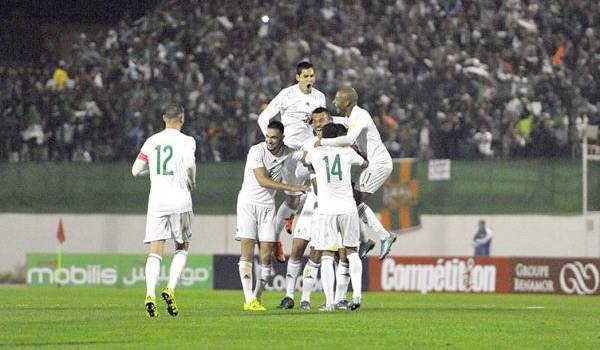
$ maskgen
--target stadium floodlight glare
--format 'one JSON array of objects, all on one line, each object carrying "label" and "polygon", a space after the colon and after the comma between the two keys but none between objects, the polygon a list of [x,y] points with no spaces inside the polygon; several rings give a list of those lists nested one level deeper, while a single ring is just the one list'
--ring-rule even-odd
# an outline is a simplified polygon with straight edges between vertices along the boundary
[{"label": "stadium floodlight glare", "polygon": [[269,23],[270,19],[271,18],[267,15],[263,15],[262,17],[261,15],[261,21],[265,24]]}]

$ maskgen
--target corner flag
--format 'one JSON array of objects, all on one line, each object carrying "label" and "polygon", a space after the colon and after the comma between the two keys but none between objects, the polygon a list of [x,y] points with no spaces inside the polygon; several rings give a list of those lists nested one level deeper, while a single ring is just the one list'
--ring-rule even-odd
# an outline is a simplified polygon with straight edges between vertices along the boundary
[{"label": "corner flag", "polygon": [[60,244],[61,244],[66,240],[65,235],[62,219],[62,217],[59,221],[57,233],[56,237]]}]

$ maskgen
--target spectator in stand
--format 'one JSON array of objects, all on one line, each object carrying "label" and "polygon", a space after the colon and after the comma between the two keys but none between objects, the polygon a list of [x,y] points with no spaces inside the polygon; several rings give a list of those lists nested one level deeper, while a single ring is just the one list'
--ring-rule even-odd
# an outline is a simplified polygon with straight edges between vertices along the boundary
[{"label": "spectator in stand", "polygon": [[489,158],[493,157],[494,153],[492,149],[492,134],[488,127],[484,126],[474,135],[473,139],[477,143],[477,147],[480,156],[485,158]]},{"label": "spectator in stand", "polygon": [[[241,158],[252,139],[254,121],[245,116],[261,112],[255,107],[293,80],[286,68],[303,59],[314,60],[321,70],[320,87],[327,96],[332,96],[340,82],[351,84],[359,91],[362,105],[371,112],[393,154],[410,157],[424,156],[417,142],[427,120],[432,158],[462,158],[475,156],[466,145],[479,125],[489,125],[494,149],[504,157],[557,155],[555,143],[577,152],[576,119],[587,115],[590,123],[600,123],[600,86],[598,78],[600,63],[600,3],[592,1],[564,3],[558,0],[502,1],[397,1],[343,2],[308,0],[296,4],[279,0],[217,3],[195,0],[178,2],[164,1],[136,21],[124,20],[102,32],[82,34],[72,42],[73,50],[55,57],[46,52],[35,64],[0,66],[0,109],[14,111],[0,114],[5,125],[18,106],[26,110],[35,104],[45,133],[53,135],[55,106],[59,106],[62,126],[77,111],[86,111],[79,128],[103,129],[101,137],[89,129],[93,149],[112,138],[116,161],[128,158],[125,145],[133,113],[139,111],[156,132],[160,127],[160,113],[166,100],[184,104],[197,135],[210,160]],[[15,159],[14,154],[25,153],[26,143],[12,138],[0,147],[0,160]],[[50,139],[39,146],[42,159],[56,159],[55,141]],[[16,133],[22,133],[29,125],[20,121]],[[223,124],[232,117],[235,131]],[[556,143],[546,141],[558,132]],[[397,125],[384,118],[387,113]],[[298,39],[298,32],[309,33]],[[405,110],[406,120],[398,111]],[[269,21],[260,21],[265,14]],[[526,115],[527,123],[519,122]]]}]

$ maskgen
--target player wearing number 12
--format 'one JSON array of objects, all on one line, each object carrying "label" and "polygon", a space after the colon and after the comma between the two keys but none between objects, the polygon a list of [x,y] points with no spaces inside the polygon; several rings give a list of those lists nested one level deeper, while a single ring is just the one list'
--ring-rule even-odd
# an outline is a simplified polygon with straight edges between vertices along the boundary
[{"label": "player wearing number 12", "polygon": [[151,185],[149,196],[147,213],[145,243],[150,245],[150,252],[147,259],[145,271],[147,289],[146,293],[145,306],[148,316],[153,317],[159,316],[156,302],[155,289],[160,272],[165,240],[174,239],[176,250],[171,264],[168,284],[161,294],[167,305],[167,310],[171,316],[176,316],[178,312],[174,294],[175,287],[186,263],[191,235],[192,202],[191,193],[195,187],[195,139],[180,132],[184,121],[184,110],[181,106],[174,104],[168,106],[163,116],[165,130],[153,135],[146,140],[132,168],[133,176],[150,175]]}]

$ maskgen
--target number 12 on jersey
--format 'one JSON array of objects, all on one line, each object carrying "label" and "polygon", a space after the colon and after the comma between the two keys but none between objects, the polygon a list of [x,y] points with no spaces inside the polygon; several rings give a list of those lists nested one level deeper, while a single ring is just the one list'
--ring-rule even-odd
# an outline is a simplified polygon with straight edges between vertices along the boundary
[{"label": "number 12 on jersey", "polygon": [[167,145],[163,147],[161,145],[157,145],[155,148],[157,157],[156,156],[157,162],[157,164],[156,171],[158,175],[161,175],[161,148],[162,150],[162,154],[163,152],[166,157],[163,162],[162,165],[162,175],[173,175],[173,171],[167,170],[167,163],[171,160],[173,151],[171,145]]},{"label": "number 12 on jersey", "polygon": [[323,161],[324,160],[326,164],[327,180],[328,183],[331,182],[331,177],[335,176],[339,177],[338,178],[340,182],[342,179],[342,172],[341,168],[340,155],[336,154],[332,165],[330,167],[329,157],[327,156],[323,157]]}]

